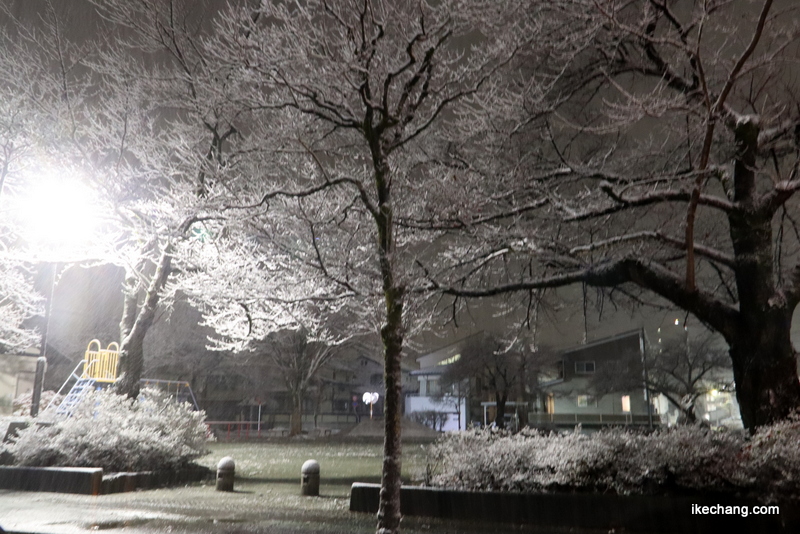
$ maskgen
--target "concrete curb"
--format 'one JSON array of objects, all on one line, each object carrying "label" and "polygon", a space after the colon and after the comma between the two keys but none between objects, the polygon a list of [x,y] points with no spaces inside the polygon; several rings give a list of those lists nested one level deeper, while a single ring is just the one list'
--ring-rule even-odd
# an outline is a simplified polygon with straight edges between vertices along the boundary
[{"label": "concrete curb", "polygon": [[0,466],[0,489],[68,493],[91,495],[109,494],[182,484],[210,479],[213,473],[210,469],[203,467],[161,472],[115,473],[104,476],[102,468],[38,467],[16,467]]},{"label": "concrete curb", "polygon": [[[702,534],[729,531],[745,531],[751,534],[767,534],[800,532],[800,505],[793,503],[780,504],[780,515],[754,515],[750,512],[758,502],[726,496],[628,496],[597,494],[534,494],[487,492],[472,492],[420,487],[401,487],[401,513],[405,515],[499,523],[526,523],[546,527],[604,529],[631,532],[664,533],[680,532]],[[350,511],[376,513],[378,509],[380,485],[354,483],[351,489]],[[717,515],[693,513],[694,506],[747,506],[748,514]]]},{"label": "concrete curb", "polygon": [[113,473],[103,476],[101,494],[106,494],[126,492],[138,490],[172,486],[208,480],[213,479],[213,472],[209,468],[199,467],[172,471],[154,472],[143,472]]},{"label": "concrete curb", "polygon": [[0,488],[5,489],[28,491],[45,491],[94,495],[99,495],[101,491],[103,472],[102,468],[68,468],[14,467],[1,466],[0,471]]}]

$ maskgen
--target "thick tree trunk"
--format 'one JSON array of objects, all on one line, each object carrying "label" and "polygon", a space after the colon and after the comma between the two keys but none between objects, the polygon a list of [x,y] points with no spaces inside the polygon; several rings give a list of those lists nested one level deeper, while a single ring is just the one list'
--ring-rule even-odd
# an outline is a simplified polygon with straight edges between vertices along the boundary
[{"label": "thick tree trunk", "polygon": [[695,424],[697,421],[697,417],[695,412],[696,406],[696,395],[688,395],[683,397],[678,407],[681,411],[683,415],[684,422],[688,424]]},{"label": "thick tree trunk", "polygon": [[766,425],[785,418],[800,406],[800,383],[797,371],[797,354],[792,347],[790,335],[791,312],[787,309],[774,309],[759,315],[758,320],[744,321],[736,340],[729,340],[737,397],[744,426],[752,432],[759,426]]},{"label": "thick tree trunk", "polygon": [[124,349],[121,348],[119,355],[119,366],[121,370],[120,378],[116,381],[115,388],[120,395],[126,395],[130,398],[137,398],[140,391],[140,382],[143,371],[143,341],[144,335],[128,337]]},{"label": "thick tree trunk", "polygon": [[290,429],[289,436],[295,436],[302,433],[302,404],[304,393],[302,392],[297,392],[292,394],[292,410],[290,418]]},{"label": "thick tree trunk", "polygon": [[[143,362],[143,348],[141,344],[136,345],[136,338],[131,336],[139,311],[139,282],[135,272],[129,271],[126,276],[124,293],[123,310],[120,325],[120,338],[121,342],[118,367],[118,379],[115,386],[118,393],[131,396],[138,396],[138,387],[134,387],[128,383],[129,377],[140,376],[142,372],[141,365],[136,362]],[[121,343],[126,339],[128,343]]]},{"label": "thick tree trunk", "polygon": [[115,385],[117,393],[133,398],[138,397],[140,389],[140,381],[142,377],[144,359],[143,346],[144,339],[154,320],[159,298],[159,293],[165,285],[171,269],[171,257],[168,251],[164,251],[161,256],[152,279],[140,308],[136,312],[137,300],[135,294],[127,294],[121,324],[121,339],[119,355],[119,369],[120,375]]},{"label": "thick tree trunk", "polygon": [[758,427],[784,418],[800,406],[800,384],[798,380],[796,355],[791,344],[790,335],[792,308],[781,288],[776,286],[774,276],[774,257],[772,223],[775,208],[761,203],[756,180],[758,141],[760,130],[759,121],[752,118],[743,118],[733,128],[737,151],[734,167],[734,199],[740,207],[729,214],[730,235],[736,260],[735,276],[739,302],[739,315],[734,331],[726,338],[729,344],[741,416],[744,426],[752,432]]},{"label": "thick tree trunk", "polygon": [[402,321],[403,293],[400,288],[388,292],[386,297],[387,309],[387,324],[380,330],[384,345],[385,383],[386,390],[384,404],[385,429],[384,456],[378,518],[378,534],[393,534],[399,531],[401,516],[400,510],[401,464],[401,442],[400,409],[402,378],[400,365],[403,339]]},{"label": "thick tree trunk", "polygon": [[380,332],[384,347],[384,380],[385,388],[384,411],[384,455],[379,505],[377,534],[397,534],[400,530],[401,444],[401,391],[402,383],[400,366],[404,334],[403,313],[405,290],[396,280],[394,263],[395,245],[393,237],[393,212],[391,200],[391,187],[390,166],[374,132],[368,132],[373,159],[378,206],[373,215],[376,223],[378,256],[382,281],[382,287],[386,310],[386,321]]},{"label": "thick tree trunk", "polygon": [[505,429],[505,408],[507,400],[508,395],[500,392],[495,392],[496,406],[496,410],[495,421],[496,427],[501,429]]}]

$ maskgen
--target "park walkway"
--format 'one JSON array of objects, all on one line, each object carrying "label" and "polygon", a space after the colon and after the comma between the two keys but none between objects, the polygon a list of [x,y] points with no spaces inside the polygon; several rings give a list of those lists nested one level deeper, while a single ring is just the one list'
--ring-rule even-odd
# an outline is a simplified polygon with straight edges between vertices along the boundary
[{"label": "park walkway", "polygon": [[[212,484],[170,489],[162,489],[94,497],[90,496],[36,492],[20,492],[0,490],[0,526],[8,532],[47,534],[72,534],[99,531],[106,533],[140,534],[162,532],[194,534],[233,532],[243,533],[296,534],[373,534],[376,522],[372,515],[348,512],[349,498],[336,486],[322,486],[320,498],[298,496],[299,484],[254,482],[241,481],[235,493],[216,492]],[[410,517],[404,519],[404,534],[478,534],[502,532],[553,533],[529,527],[522,529],[509,525],[473,525]]]}]

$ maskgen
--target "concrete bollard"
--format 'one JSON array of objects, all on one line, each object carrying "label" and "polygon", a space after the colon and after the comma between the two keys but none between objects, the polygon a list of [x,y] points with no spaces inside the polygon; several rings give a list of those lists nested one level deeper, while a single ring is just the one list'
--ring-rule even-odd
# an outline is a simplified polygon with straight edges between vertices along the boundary
[{"label": "concrete bollard", "polygon": [[217,466],[216,491],[225,491],[230,492],[234,491],[235,461],[230,457],[223,457],[220,461]]},{"label": "concrete bollard", "polygon": [[320,474],[320,466],[318,462],[312,459],[305,462],[301,469],[301,495],[306,496],[319,496]]}]

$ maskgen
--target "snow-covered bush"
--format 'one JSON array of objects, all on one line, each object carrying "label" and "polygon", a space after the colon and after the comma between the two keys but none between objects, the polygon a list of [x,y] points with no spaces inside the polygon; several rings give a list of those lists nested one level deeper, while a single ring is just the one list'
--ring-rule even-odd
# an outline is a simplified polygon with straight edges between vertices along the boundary
[{"label": "snow-covered bush", "polygon": [[761,428],[756,433],[744,448],[741,455],[741,461],[749,466],[748,475],[751,483],[756,487],[761,488],[768,500],[774,500],[779,497],[800,499],[800,415],[796,414],[785,421]]},{"label": "snow-covered bush", "polygon": [[446,435],[432,447],[430,464],[438,467],[426,477],[428,483],[434,486],[468,490],[490,490],[532,492],[555,491],[594,491],[624,494],[705,491],[748,493],[762,497],[778,487],[796,492],[800,474],[800,452],[797,447],[800,430],[800,420],[771,427],[760,432],[749,442],[741,432],[715,431],[699,426],[686,426],[647,434],[623,429],[608,429],[589,435],[576,432],[546,434],[535,431],[524,431],[514,435],[505,432],[474,430]]},{"label": "snow-covered bush", "polygon": [[[725,492],[740,489],[746,485],[746,470],[740,470],[738,457],[745,442],[744,432],[716,431],[704,426],[692,425],[674,427],[636,438],[626,439],[621,447],[617,462],[619,475],[615,481],[614,488],[624,493],[646,493],[693,490]],[[623,431],[609,432],[609,438],[615,434],[624,435]],[[598,438],[603,439],[604,432]]]},{"label": "snow-covered bush", "polygon": [[97,391],[89,393],[75,409],[71,417],[60,419],[51,426],[34,425],[18,432],[18,437],[3,447],[13,456],[15,464],[29,466],[103,467],[106,471],[141,471],[185,467],[193,460],[206,453],[206,428],[204,424],[205,413],[192,411],[188,404],[180,404],[156,389],[144,389],[136,402],[110,391]]}]

